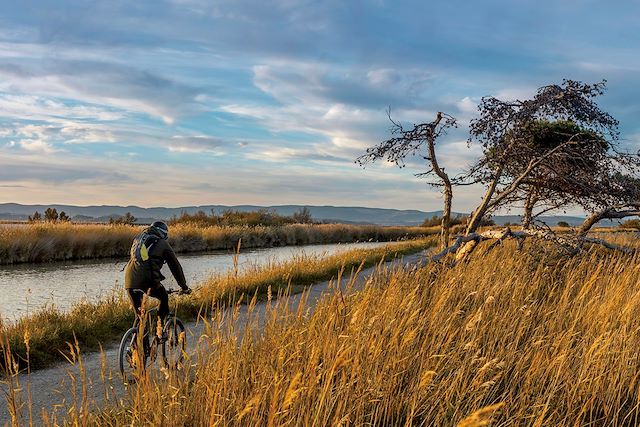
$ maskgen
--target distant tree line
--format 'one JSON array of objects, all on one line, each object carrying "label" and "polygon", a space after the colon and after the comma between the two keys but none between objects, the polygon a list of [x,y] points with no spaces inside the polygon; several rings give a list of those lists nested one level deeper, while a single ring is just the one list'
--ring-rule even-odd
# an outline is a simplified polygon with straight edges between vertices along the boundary
[{"label": "distant tree line", "polygon": [[[50,208],[45,209],[44,214],[42,214],[38,211],[34,212],[34,214],[28,217],[28,223],[70,223],[71,219],[65,211],[58,212],[56,208]],[[114,225],[132,225],[136,223],[137,218],[128,212],[124,216],[113,218],[112,216],[109,220],[109,224]]]},{"label": "distant tree line", "polygon": [[[429,227],[440,226],[442,222],[442,216],[434,215],[430,218],[428,218],[420,225],[423,227]],[[449,223],[450,227],[454,228],[452,227],[459,225],[466,225],[469,219],[469,216],[463,215],[459,215],[454,217],[450,218]],[[495,221],[489,218],[484,218],[479,226],[495,226]]]},{"label": "distant tree line", "polygon": [[134,225],[138,219],[134,216],[129,212],[128,211],[125,215],[118,217],[110,217],[109,220],[109,224],[112,225]]},{"label": "distant tree line", "polygon": [[31,223],[45,222],[49,223],[66,222],[70,222],[71,218],[63,211],[58,214],[57,209],[53,208],[47,208],[44,212],[44,216],[37,211],[31,216],[28,216],[28,222]]},{"label": "distant tree line", "polygon": [[306,207],[302,207],[290,216],[279,215],[274,209],[263,209],[248,212],[228,209],[219,214],[212,210],[208,215],[205,211],[200,210],[193,214],[182,212],[180,216],[175,216],[168,222],[173,225],[178,224],[189,224],[202,227],[213,226],[277,226],[296,223],[305,224],[310,224],[314,223],[310,210]]}]

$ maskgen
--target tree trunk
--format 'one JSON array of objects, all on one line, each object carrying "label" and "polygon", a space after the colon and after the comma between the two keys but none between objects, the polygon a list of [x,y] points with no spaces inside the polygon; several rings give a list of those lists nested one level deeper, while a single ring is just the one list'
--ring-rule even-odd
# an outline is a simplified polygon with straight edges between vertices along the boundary
[{"label": "tree trunk", "polygon": [[449,244],[450,237],[450,221],[452,198],[452,185],[448,176],[438,163],[435,150],[435,130],[442,119],[442,113],[438,112],[435,120],[432,124],[431,132],[427,137],[428,159],[435,174],[442,180],[444,188],[444,203],[443,214],[441,224],[440,244],[442,249],[446,248]]},{"label": "tree trunk", "polygon": [[481,204],[476,209],[471,216],[467,225],[466,231],[466,235],[468,235],[476,232],[480,224],[482,219],[487,212],[487,209],[489,205],[497,187],[499,179],[502,173],[502,167],[499,167],[496,171],[494,178],[489,187],[486,191]]},{"label": "tree trunk", "polygon": [[639,204],[635,204],[627,209],[620,209],[620,207],[611,207],[605,208],[595,213],[594,213],[585,220],[578,231],[578,236],[585,237],[593,226],[600,221],[604,219],[622,219],[631,216],[640,216],[640,208]]},{"label": "tree trunk", "polygon": [[592,214],[591,216],[587,217],[580,227],[578,231],[578,236],[582,237],[586,236],[591,228],[598,222],[605,217],[609,213],[610,209],[607,208],[600,211]]},{"label": "tree trunk", "polygon": [[530,189],[527,196],[527,199],[525,200],[523,217],[522,222],[523,229],[529,229],[531,226],[533,217],[532,213],[535,202],[534,193],[532,189]]},{"label": "tree trunk", "polygon": [[451,207],[452,197],[452,189],[451,184],[447,178],[445,183],[444,196],[444,207],[442,220],[441,227],[441,235],[440,237],[441,249],[448,247],[450,240]]}]

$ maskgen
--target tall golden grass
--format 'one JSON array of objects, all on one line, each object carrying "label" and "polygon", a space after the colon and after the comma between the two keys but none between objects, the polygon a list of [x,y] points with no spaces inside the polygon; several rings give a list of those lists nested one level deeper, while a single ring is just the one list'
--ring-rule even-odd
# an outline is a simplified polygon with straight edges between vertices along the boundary
[{"label": "tall golden grass", "polygon": [[64,407],[70,423],[86,422],[98,425],[312,425],[519,425],[528,426],[636,425],[640,424],[640,255],[626,255],[595,249],[572,258],[559,258],[556,253],[529,248],[519,252],[509,242],[484,255],[478,250],[469,262],[454,267],[436,263],[420,269],[380,270],[360,293],[337,292],[317,306],[310,316],[304,308],[295,310],[276,301],[263,326],[255,322],[248,328],[261,333],[241,333],[231,321],[212,318],[200,351],[190,359],[185,370],[146,377],[131,389],[129,397],[96,413],[88,413],[79,402]]},{"label": "tall golden grass", "polygon": [[[437,233],[436,228],[368,226],[333,224],[310,225],[306,224],[292,224],[280,226],[262,226],[200,227],[188,224],[179,224],[171,227],[170,242],[177,252],[192,252],[235,248],[240,239],[244,248],[331,243],[342,243],[360,241],[390,241],[408,238],[414,238]],[[41,223],[10,226],[0,226],[0,264],[8,264],[30,262],[40,262],[128,256],[133,237],[143,228],[124,225],[91,225],[60,223]]]},{"label": "tall golden grass", "polygon": [[[407,253],[416,252],[435,244],[435,238],[387,244],[387,246],[371,249],[355,249],[323,257],[314,257],[301,254],[288,261],[274,262],[264,267],[250,266],[240,272],[235,271],[215,276],[197,285],[195,292],[188,298],[181,298],[179,316],[185,320],[191,319],[213,307],[246,301],[247,295],[263,296],[269,291],[274,292],[289,287],[296,291],[304,286],[335,277],[340,268],[361,265],[372,265],[381,260]],[[133,312],[128,299],[122,292],[116,292],[111,296],[99,302],[83,302],[78,304],[69,312],[63,312],[51,307],[36,312],[13,323],[0,324],[0,342],[5,341],[20,365],[26,367],[26,358],[29,349],[29,365],[32,369],[42,368],[65,357],[61,351],[67,350],[67,343],[76,341],[81,351],[96,350],[102,344],[120,337],[133,321]],[[30,337],[30,350],[23,340],[26,335]],[[0,355],[0,368],[6,359]]]}]

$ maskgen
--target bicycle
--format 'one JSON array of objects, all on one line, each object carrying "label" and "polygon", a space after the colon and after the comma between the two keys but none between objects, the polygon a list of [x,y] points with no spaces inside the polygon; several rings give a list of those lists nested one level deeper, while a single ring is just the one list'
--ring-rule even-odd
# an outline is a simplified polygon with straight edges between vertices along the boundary
[{"label": "bicycle", "polygon": [[[143,315],[136,316],[133,326],[124,333],[121,340],[118,353],[120,371],[125,383],[135,381],[136,374],[143,372],[149,361],[156,362],[158,346],[161,346],[162,358],[165,367],[172,369],[177,369],[185,354],[186,342],[185,328],[181,320],[176,316],[175,312],[170,312],[161,332],[162,338],[158,337],[157,327],[150,343],[149,338],[152,325],[157,325],[159,320],[157,315],[158,307],[156,306],[148,310],[144,310]],[[183,290],[167,289],[167,294],[182,294]],[[141,354],[138,349],[141,344],[144,350]],[[137,289],[133,292],[146,293]]]}]

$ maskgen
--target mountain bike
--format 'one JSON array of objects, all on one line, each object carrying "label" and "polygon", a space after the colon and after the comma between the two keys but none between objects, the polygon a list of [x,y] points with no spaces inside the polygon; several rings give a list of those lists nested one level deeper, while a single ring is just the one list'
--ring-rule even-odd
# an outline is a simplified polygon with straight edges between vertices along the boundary
[{"label": "mountain bike", "polygon": [[[142,314],[137,316],[132,327],[126,331],[122,337],[118,353],[119,366],[121,374],[125,383],[134,382],[137,375],[143,372],[148,364],[156,361],[159,346],[162,354],[162,360],[165,367],[172,369],[178,368],[185,354],[186,342],[185,327],[174,311],[170,312],[162,329],[159,328],[158,307],[156,306],[147,310],[143,310]],[[167,289],[167,294],[183,294],[182,290]],[[135,292],[146,293],[141,290],[133,290]]]}]

